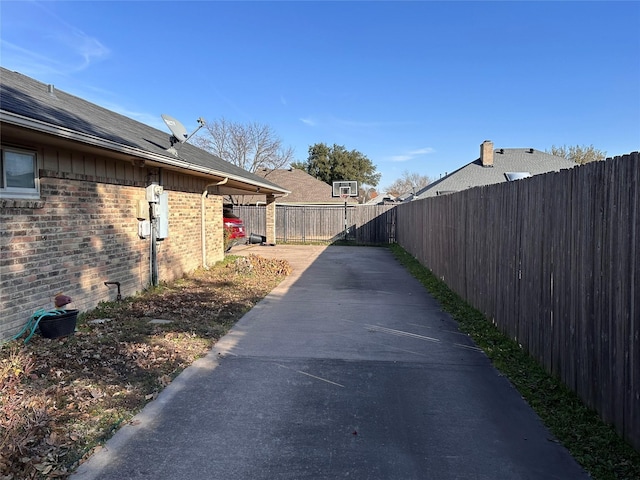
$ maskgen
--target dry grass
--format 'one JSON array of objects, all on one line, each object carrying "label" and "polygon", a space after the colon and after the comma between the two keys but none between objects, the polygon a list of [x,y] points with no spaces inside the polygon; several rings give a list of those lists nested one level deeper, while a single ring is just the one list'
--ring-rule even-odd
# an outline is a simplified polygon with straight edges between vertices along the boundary
[{"label": "dry grass", "polygon": [[[287,261],[266,259],[252,255],[248,257],[231,257],[206,271],[198,271],[188,277],[121,302],[101,304],[96,310],[80,315],[75,335],[58,339],[46,339],[36,334],[26,346],[19,340],[3,345],[0,351],[0,480],[65,478],[124,423],[133,417],[183,370],[210,350],[214,343],[243,315],[291,272]],[[151,324],[152,319],[171,320],[166,324]],[[91,323],[97,319],[110,319],[101,323]]]}]

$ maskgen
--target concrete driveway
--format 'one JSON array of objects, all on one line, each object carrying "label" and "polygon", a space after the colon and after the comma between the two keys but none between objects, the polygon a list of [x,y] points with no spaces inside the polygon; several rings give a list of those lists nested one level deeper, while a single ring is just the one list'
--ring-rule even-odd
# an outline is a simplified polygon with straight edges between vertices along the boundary
[{"label": "concrete driveway", "polygon": [[73,479],[168,479],[213,480],[336,479],[340,478],[388,480],[433,479],[512,479],[585,479],[589,478],[562,446],[558,444],[514,388],[491,365],[487,358],[440,308],[437,303],[385,248],[253,245],[234,248],[231,253],[244,255],[252,253],[289,259],[295,272],[241,319],[231,332],[217,343],[212,352],[184,372],[129,425],[124,426],[101,450],[80,467]]}]

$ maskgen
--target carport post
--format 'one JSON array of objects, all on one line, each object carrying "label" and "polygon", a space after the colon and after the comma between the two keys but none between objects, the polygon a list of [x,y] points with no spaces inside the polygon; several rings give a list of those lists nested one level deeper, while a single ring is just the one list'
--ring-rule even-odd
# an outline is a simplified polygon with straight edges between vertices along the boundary
[{"label": "carport post", "polygon": [[276,197],[269,193],[266,197],[266,243],[272,245],[276,245]]}]

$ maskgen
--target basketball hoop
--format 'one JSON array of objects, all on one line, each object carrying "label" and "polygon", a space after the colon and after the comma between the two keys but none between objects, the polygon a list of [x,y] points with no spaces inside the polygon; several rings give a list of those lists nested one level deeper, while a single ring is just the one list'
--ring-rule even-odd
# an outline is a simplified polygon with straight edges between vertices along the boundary
[{"label": "basketball hoop", "polygon": [[358,193],[357,181],[334,181],[332,188],[332,196],[336,198],[340,198],[346,201],[348,197],[357,197]]}]

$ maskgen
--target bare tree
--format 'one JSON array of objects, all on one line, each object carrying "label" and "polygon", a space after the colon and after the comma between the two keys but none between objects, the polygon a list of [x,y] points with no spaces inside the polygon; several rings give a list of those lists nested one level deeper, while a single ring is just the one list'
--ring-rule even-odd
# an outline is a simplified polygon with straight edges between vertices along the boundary
[{"label": "bare tree", "polygon": [[359,203],[365,203],[372,199],[377,197],[379,195],[374,187],[369,187],[361,188],[363,187],[359,188],[359,192],[358,199]]},{"label": "bare tree", "polygon": [[260,168],[265,168],[272,170],[280,168],[291,163],[294,157],[294,151],[292,147],[284,147],[281,140],[270,126],[257,123],[242,124],[228,121],[222,118],[213,122],[206,121],[206,132],[195,137],[193,143],[203,149],[233,164],[253,173]]},{"label": "bare tree", "polygon": [[431,181],[428,176],[419,174],[414,172],[410,172],[405,170],[400,178],[396,180],[386,188],[386,192],[395,196],[399,196],[408,193],[415,193],[420,189],[428,185]]},{"label": "bare tree", "polygon": [[568,146],[565,145],[557,147],[553,144],[551,148],[547,153],[551,153],[553,155],[565,158],[579,164],[584,164],[596,161],[600,161],[606,159],[606,152],[597,149],[592,145],[588,146],[584,145]]}]

